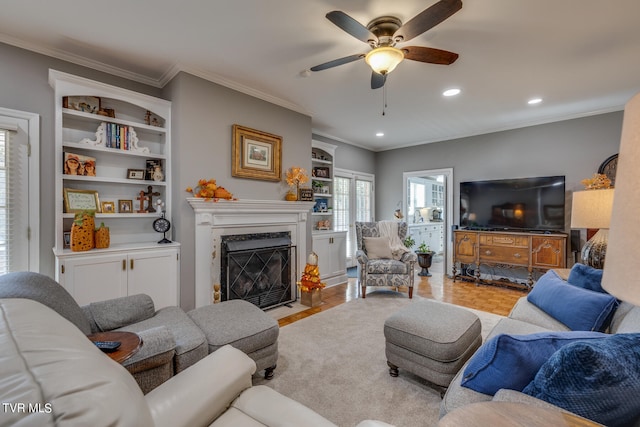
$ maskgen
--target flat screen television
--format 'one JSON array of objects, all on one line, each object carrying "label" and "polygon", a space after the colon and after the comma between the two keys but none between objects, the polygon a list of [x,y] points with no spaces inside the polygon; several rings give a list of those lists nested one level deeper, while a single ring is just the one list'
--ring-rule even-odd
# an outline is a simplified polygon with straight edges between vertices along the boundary
[{"label": "flat screen television", "polygon": [[495,230],[553,231],[564,231],[565,221],[565,176],[537,177],[467,182],[460,182],[460,227]]}]

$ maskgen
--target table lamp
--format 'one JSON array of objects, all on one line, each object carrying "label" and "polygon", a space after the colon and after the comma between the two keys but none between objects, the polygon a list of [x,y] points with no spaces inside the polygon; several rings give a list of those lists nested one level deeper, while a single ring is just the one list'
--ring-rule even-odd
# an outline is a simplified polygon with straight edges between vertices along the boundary
[{"label": "table lamp", "polygon": [[616,195],[611,218],[606,268],[603,269],[603,275],[602,286],[606,291],[622,300],[640,306],[640,278],[636,267],[638,250],[640,250],[640,226],[638,219],[640,212],[640,169],[638,165],[640,161],[640,93],[631,99],[625,107],[621,140],[615,183],[616,187]]},{"label": "table lamp", "polygon": [[571,228],[599,229],[597,233],[590,239],[585,244],[581,252],[581,259],[583,264],[599,269],[603,268],[607,249],[608,231],[610,224],[613,201],[614,189],[593,189],[595,190],[574,191],[573,196],[571,222]]}]

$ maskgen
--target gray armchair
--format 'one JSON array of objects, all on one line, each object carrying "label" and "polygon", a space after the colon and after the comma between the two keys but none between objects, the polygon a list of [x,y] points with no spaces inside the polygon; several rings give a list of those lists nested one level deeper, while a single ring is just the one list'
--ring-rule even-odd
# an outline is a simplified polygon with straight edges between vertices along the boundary
[{"label": "gray armchair", "polygon": [[144,393],[148,392],[204,357],[208,355],[208,343],[203,332],[180,307],[167,307],[156,311],[152,299],[147,295],[140,294],[94,303],[80,307],[73,298],[60,284],[48,277],[37,273],[19,272],[0,276],[0,298],[19,298],[35,300],[49,307],[74,324],[86,335],[98,332],[117,330],[135,332],[142,338],[144,344],[136,354],[122,364],[133,375]]},{"label": "gray armchair", "polygon": [[[398,259],[394,259],[392,253],[390,257],[379,258],[380,254],[376,252],[375,257],[371,256],[371,247],[368,251],[366,241],[370,238],[377,238],[381,237],[379,222],[356,222],[357,250],[356,254],[359,270],[359,279],[362,290],[362,297],[366,298],[366,286],[372,286],[397,287],[404,286],[408,287],[408,296],[412,299],[414,282],[414,267],[417,260],[417,255],[407,249]],[[398,241],[402,242],[406,236],[407,230],[407,222],[401,222],[397,224]],[[369,240],[372,247],[373,242]]]}]

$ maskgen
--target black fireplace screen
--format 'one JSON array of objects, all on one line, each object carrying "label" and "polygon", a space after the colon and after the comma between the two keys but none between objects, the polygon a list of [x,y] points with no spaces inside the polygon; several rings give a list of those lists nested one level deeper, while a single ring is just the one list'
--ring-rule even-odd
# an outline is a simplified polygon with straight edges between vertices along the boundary
[{"label": "black fireplace screen", "polygon": [[222,287],[222,300],[242,299],[254,304],[262,309],[270,308],[296,301],[296,292],[295,281],[297,276],[296,265],[296,247],[291,244],[291,238],[287,235],[274,237],[270,234],[260,234],[256,235],[223,236],[222,279],[222,283],[227,285]]}]

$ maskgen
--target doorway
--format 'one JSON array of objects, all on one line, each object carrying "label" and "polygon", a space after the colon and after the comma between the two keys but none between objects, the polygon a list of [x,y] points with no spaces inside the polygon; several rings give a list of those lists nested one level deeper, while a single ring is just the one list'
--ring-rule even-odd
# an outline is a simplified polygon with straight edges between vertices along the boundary
[{"label": "doorway", "polygon": [[452,258],[451,229],[453,222],[453,168],[427,170],[407,172],[403,172],[403,214],[408,224],[409,229],[408,234],[412,236],[416,243],[412,250],[417,250],[419,245],[423,243],[435,252],[430,270],[451,275]]},{"label": "doorway", "polygon": [[346,264],[347,268],[352,267],[356,265],[355,253],[357,249],[355,230],[355,222],[365,222],[374,221],[374,175],[335,168],[334,173],[334,213],[333,217],[334,223],[334,229],[337,231],[347,231],[346,252]]}]

